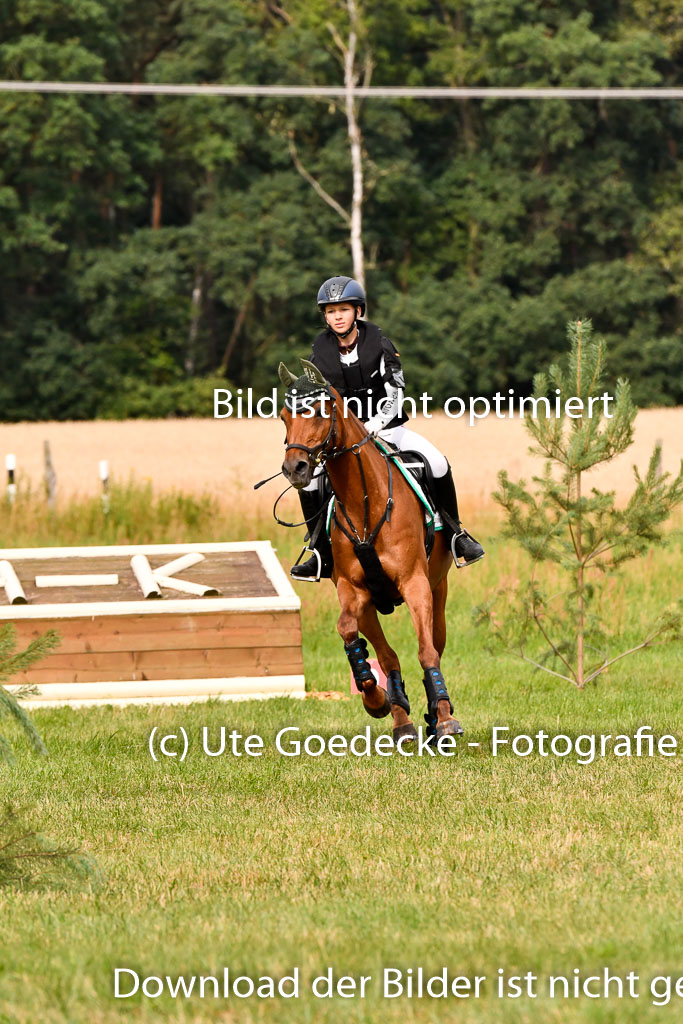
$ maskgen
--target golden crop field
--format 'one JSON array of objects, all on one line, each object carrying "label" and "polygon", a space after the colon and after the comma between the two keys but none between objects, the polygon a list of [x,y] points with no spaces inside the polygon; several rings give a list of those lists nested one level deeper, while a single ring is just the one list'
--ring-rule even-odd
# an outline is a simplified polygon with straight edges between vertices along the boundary
[{"label": "golden crop field", "polygon": [[[57,477],[58,498],[99,494],[98,461],[107,459],[112,480],[151,482],[156,492],[169,490],[218,494],[225,505],[237,505],[247,499],[269,505],[282,488],[282,479],[277,479],[254,494],[252,484],[277,471],[282,457],[283,426],[278,420],[181,419],[171,420],[18,423],[0,425],[0,467],[7,453],[16,454],[18,479],[38,491],[43,485],[43,441],[48,440]],[[462,420],[450,420],[441,411],[428,420],[420,417],[408,424],[435,443],[451,460],[464,513],[489,504],[499,471],[506,468],[513,478],[539,473],[541,461],[528,455],[529,439],[521,420],[486,418],[471,427]],[[656,441],[663,443],[663,469],[676,472],[683,450],[683,407],[641,410],[636,421],[635,443],[626,453],[588,476],[589,484],[616,490],[622,497],[632,492],[632,464],[644,470]]]}]

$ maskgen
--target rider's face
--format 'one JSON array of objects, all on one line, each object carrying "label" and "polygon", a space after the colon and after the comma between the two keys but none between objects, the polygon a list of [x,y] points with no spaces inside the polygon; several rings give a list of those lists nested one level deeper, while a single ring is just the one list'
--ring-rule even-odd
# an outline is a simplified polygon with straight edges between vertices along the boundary
[{"label": "rider's face", "polygon": [[347,303],[338,303],[325,305],[324,315],[327,323],[335,333],[342,334],[350,329],[357,315],[357,308],[351,304]]}]

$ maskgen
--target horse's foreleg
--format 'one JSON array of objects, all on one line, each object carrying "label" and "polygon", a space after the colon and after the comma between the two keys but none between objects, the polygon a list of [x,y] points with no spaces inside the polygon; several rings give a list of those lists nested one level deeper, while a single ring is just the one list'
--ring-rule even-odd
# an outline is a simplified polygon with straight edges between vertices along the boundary
[{"label": "horse's foreleg", "polygon": [[445,644],[445,603],[447,592],[447,584],[445,580],[436,587],[433,596],[427,577],[414,577],[403,586],[401,591],[409,608],[418,638],[419,647],[418,656],[424,673],[423,680],[427,697],[429,714],[429,724],[438,739],[446,735],[460,735],[463,731],[459,723],[453,716],[453,708],[440,667],[440,660]]},{"label": "horse's foreleg", "polygon": [[337,584],[337,591],[341,609],[337,625],[337,629],[344,642],[345,652],[350,664],[355,682],[362,695],[363,704],[369,715],[378,718],[384,717],[392,710],[388,696],[378,684],[367,659],[368,653],[366,641],[358,635],[359,621],[363,619],[364,612],[370,602],[369,594],[355,587],[343,577]]},{"label": "horse's foreleg", "polygon": [[402,678],[398,656],[389,644],[384,634],[374,606],[369,602],[364,608],[359,621],[360,629],[374,647],[380,665],[387,678],[387,689],[393,721],[393,738],[396,743],[403,738],[407,741],[417,739],[417,733],[410,717],[410,705]]},{"label": "horse's foreleg", "polygon": [[422,668],[433,667],[440,667],[440,656],[434,644],[433,631],[433,609],[432,592],[427,577],[423,575],[415,575],[401,586],[400,590],[409,609],[417,636],[419,645],[418,656]]},{"label": "horse's foreleg", "polygon": [[358,634],[357,606],[355,589],[348,580],[341,578],[337,581],[337,593],[340,606],[340,613],[337,623],[337,631],[346,644],[357,638]]}]

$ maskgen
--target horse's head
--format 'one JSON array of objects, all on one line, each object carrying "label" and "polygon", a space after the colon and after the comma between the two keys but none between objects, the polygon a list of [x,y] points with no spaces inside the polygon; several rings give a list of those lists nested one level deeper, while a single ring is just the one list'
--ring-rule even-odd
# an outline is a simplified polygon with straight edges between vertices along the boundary
[{"label": "horse's head", "polygon": [[285,404],[280,414],[286,428],[286,450],[282,468],[283,475],[295,488],[300,489],[309,484],[321,457],[327,454],[334,444],[336,415],[334,396],[329,385],[318,369],[309,361],[301,360],[305,373],[298,378],[281,363],[279,367],[279,376],[286,389]]}]

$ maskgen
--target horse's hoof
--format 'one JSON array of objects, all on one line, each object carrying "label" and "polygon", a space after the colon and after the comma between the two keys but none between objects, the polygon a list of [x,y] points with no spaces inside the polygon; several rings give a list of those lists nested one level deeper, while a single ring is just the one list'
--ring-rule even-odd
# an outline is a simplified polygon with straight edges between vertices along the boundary
[{"label": "horse's hoof", "polygon": [[384,704],[379,708],[373,708],[368,706],[365,702],[365,696],[363,693],[363,705],[367,713],[372,717],[377,719],[386,717],[391,712],[391,703],[385,691],[381,691],[384,695]]},{"label": "horse's hoof", "polygon": [[418,741],[418,736],[417,731],[412,723],[408,723],[397,727],[393,727],[392,736],[394,744],[397,745],[400,740],[404,737],[404,742],[409,741],[407,742]]},{"label": "horse's hoof", "polygon": [[447,720],[436,725],[436,737],[437,741],[444,736],[460,736],[464,734],[464,730],[458,721],[454,717]]}]

